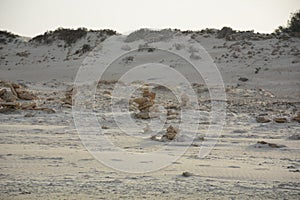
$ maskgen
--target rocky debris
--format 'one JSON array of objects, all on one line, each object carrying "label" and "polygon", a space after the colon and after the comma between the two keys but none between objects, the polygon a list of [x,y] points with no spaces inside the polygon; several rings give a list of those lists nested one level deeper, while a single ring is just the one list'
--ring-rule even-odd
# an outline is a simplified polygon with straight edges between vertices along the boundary
[{"label": "rocky debris", "polygon": [[[6,81],[0,81],[0,113],[4,113],[9,111],[22,110],[40,110],[44,111],[48,113],[53,113],[56,111],[50,108],[38,107],[36,103],[31,100],[36,100],[37,96],[33,93],[32,92],[27,90],[23,85]],[[18,101],[18,100],[22,100],[23,101]]]},{"label": "rocky debris", "polygon": [[156,94],[152,92],[150,92],[148,87],[146,87],[143,89],[143,93],[142,96],[144,97],[139,97],[134,99],[133,102],[137,104],[138,106],[139,113],[136,113],[135,116],[136,118],[145,119],[149,119],[151,118],[150,113],[150,109],[155,103],[154,99],[155,101]]},{"label": "rocky debris", "polygon": [[65,98],[62,99],[62,102],[67,105],[72,106],[72,97],[75,93],[76,92],[74,87],[73,86],[69,86],[66,90],[65,94]]},{"label": "rocky debris", "polygon": [[109,129],[109,127],[105,125],[102,125],[101,128],[104,129]]},{"label": "rocky debris", "polygon": [[21,88],[20,89],[16,89],[17,95],[18,93],[18,98],[22,99],[23,100],[35,100],[37,98],[36,95],[35,95],[32,93]]},{"label": "rocky debris", "polygon": [[288,137],[289,140],[300,140],[300,133],[296,133]]},{"label": "rocky debris", "polygon": [[36,114],[29,112],[31,113],[27,113],[23,116],[26,117],[34,117],[35,115]]},{"label": "rocky debris", "polygon": [[197,60],[201,59],[201,58],[200,54],[196,52],[192,52],[190,56],[191,59]]},{"label": "rocky debris", "polygon": [[282,117],[280,118],[276,118],[272,119],[275,121],[273,122],[280,123],[287,123],[288,121],[286,118]]},{"label": "rocky debris", "polygon": [[178,132],[178,129],[173,127],[171,124],[167,129],[166,132],[166,134],[162,136],[162,140],[166,139],[169,140],[174,140]]},{"label": "rocky debris", "polygon": [[9,89],[2,88],[0,91],[0,99],[5,102],[13,102],[17,100],[18,99],[17,96],[16,96],[10,91],[7,90]]},{"label": "rocky debris", "polygon": [[184,177],[189,177],[194,175],[190,172],[183,172],[182,175]]},{"label": "rocky debris", "polygon": [[282,148],[287,146],[284,145],[280,145],[272,143],[270,143],[263,141],[258,141],[257,144],[254,145],[255,148]]},{"label": "rocky debris", "polygon": [[4,101],[14,101],[18,99],[25,100],[33,100],[37,99],[37,96],[31,92],[27,90],[24,86],[19,84],[6,81],[0,81],[0,97],[3,99],[7,99]]},{"label": "rocky debris", "polygon": [[151,136],[150,140],[151,139],[155,141],[164,142],[166,142],[171,141],[175,139],[176,139],[177,134],[179,133],[179,129],[174,127],[171,125],[166,129],[166,133],[161,136],[161,138],[156,138],[159,136],[155,135]]},{"label": "rocky debris", "polygon": [[26,57],[26,58],[31,54],[27,51],[23,51],[25,52],[20,52],[16,53],[16,55],[22,57]]},{"label": "rocky debris", "polygon": [[134,61],[134,57],[132,56],[128,56],[122,59],[122,61],[126,64],[128,64]]},{"label": "rocky debris", "polygon": [[271,120],[265,117],[261,116],[257,117],[256,116],[256,121],[259,123],[267,123],[271,121]]},{"label": "rocky debris", "polygon": [[250,79],[243,77],[241,77],[237,80],[244,82],[248,81]]},{"label": "rocky debris", "polygon": [[296,121],[300,123],[300,111],[296,116],[291,119],[294,121]]},{"label": "rocky debris", "polygon": [[106,90],[104,92],[103,90],[103,95],[107,95],[111,96],[111,92]]}]

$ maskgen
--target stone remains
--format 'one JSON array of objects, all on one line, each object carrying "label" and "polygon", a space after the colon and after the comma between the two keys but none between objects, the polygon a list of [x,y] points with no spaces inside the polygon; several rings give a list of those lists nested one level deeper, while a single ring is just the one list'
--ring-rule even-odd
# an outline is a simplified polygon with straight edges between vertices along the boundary
[{"label": "stone remains", "polygon": [[166,142],[171,141],[175,139],[176,139],[177,134],[179,133],[179,129],[174,127],[171,125],[166,129],[166,133],[163,135],[162,135],[160,139],[156,137],[158,136],[156,135],[153,136],[149,139],[155,140],[153,141]]},{"label": "stone remains", "polygon": [[22,85],[6,81],[1,81],[0,79],[0,113],[4,113],[9,111],[22,110],[42,110],[47,112],[48,113],[52,113],[56,112],[52,109],[40,107],[37,106],[36,102],[32,101],[37,99],[37,97],[33,92],[29,91]]},{"label": "stone remains", "polygon": [[287,123],[288,122],[287,118],[283,117],[279,117],[281,118],[276,118],[272,119],[275,121],[273,122],[280,123]]},{"label": "stone remains", "polygon": [[271,120],[262,116],[258,116],[260,117],[256,117],[256,121],[259,123],[267,123],[271,121]]},{"label": "stone remains", "polygon": [[258,141],[257,144],[254,145],[255,148],[282,148],[287,146],[284,145],[280,145],[272,143],[270,143],[263,141]]},{"label": "stone remains", "polygon": [[135,114],[136,119],[137,118],[144,119],[149,119],[151,118],[150,113],[150,109],[155,103],[154,99],[155,101],[156,94],[152,92],[150,92],[148,87],[145,87],[143,90],[143,92],[142,97],[137,98],[132,101],[137,104],[139,112]]},{"label": "stone remains", "polygon": [[75,91],[74,87],[73,86],[69,86],[66,90],[65,94],[65,98],[62,99],[62,101],[65,105],[70,106],[72,106],[72,96],[74,95]]},{"label": "stone remains", "polygon": [[300,123],[300,111],[297,115],[292,118],[292,120],[297,122]]}]

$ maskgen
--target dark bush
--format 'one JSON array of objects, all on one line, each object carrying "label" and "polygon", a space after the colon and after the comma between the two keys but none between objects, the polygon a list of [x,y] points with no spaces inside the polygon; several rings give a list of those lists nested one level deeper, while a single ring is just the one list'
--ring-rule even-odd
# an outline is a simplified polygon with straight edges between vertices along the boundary
[{"label": "dark bush", "polygon": [[30,42],[35,42],[43,44],[50,44],[56,39],[62,40],[65,41],[67,47],[68,46],[69,46],[76,42],[79,39],[86,36],[88,32],[99,32],[101,36],[109,36],[118,34],[114,31],[109,29],[99,30],[88,30],[85,28],[71,29],[59,28],[54,31],[48,31],[43,34],[44,35],[39,35],[31,39]]},{"label": "dark bush", "polygon": [[31,39],[30,42],[36,42],[46,44],[50,44],[56,39],[62,40],[65,41],[66,45],[69,46],[74,43],[79,39],[85,36],[86,36],[87,32],[88,32],[86,28],[78,28],[77,30],[71,29],[58,28],[57,30],[53,31],[48,31],[43,34],[44,35],[39,35]]},{"label": "dark bush", "polygon": [[10,42],[14,39],[18,37],[19,37],[19,36],[9,32],[5,31],[0,31],[0,44],[7,44],[5,43]]},{"label": "dark bush", "polygon": [[5,36],[7,38],[12,38],[13,39],[19,37],[19,36],[14,34],[7,31],[1,31],[0,29],[0,35],[1,37]]},{"label": "dark bush", "polygon": [[291,17],[289,21],[288,19],[287,27],[279,26],[275,31],[275,33],[287,33],[293,36],[297,36],[300,37],[300,10],[299,10],[296,12],[291,14]]}]

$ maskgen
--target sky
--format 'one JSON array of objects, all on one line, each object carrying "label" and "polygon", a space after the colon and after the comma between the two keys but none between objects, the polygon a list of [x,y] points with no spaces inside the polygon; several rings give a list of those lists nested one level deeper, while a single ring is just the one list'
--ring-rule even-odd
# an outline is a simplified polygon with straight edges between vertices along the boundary
[{"label": "sky", "polygon": [[237,30],[252,30],[263,33],[271,33],[280,25],[285,26],[292,13],[300,9],[300,0],[198,0],[95,0],[0,0],[0,30],[6,30],[22,36],[33,37],[37,35],[42,34],[48,30],[54,30],[59,27],[72,28],[85,27],[89,29],[113,29],[120,33],[127,34],[132,31],[142,28],[162,29],[165,28],[177,28],[183,30],[199,30],[207,28],[216,28],[220,29],[225,26],[229,26]]}]

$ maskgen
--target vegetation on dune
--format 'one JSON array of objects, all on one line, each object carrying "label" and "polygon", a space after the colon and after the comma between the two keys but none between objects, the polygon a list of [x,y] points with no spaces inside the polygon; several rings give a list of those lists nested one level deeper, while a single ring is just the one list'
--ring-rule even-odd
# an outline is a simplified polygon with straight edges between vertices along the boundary
[{"label": "vegetation on dune", "polygon": [[100,36],[108,35],[108,36],[117,34],[116,31],[111,30],[107,29],[101,30],[89,30],[85,28],[71,29],[59,28],[54,31],[48,31],[43,34],[44,35],[39,35],[31,39],[30,42],[35,42],[45,44],[50,44],[56,39],[62,40],[65,41],[66,45],[69,46],[77,41],[77,40],[82,38],[86,36],[88,32],[96,32],[100,33]]},{"label": "vegetation on dune", "polygon": [[14,39],[20,36],[14,34],[7,31],[1,31],[0,29],[0,44],[6,44],[6,42],[10,42]]},{"label": "vegetation on dune", "polygon": [[291,35],[291,36],[295,36],[300,37],[300,10],[299,10],[294,13],[291,14],[291,17],[289,21],[288,19],[287,27],[279,26],[278,29],[275,30],[275,33],[287,33]]}]

